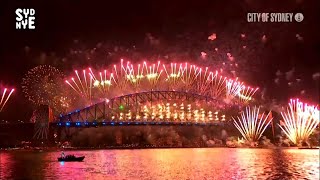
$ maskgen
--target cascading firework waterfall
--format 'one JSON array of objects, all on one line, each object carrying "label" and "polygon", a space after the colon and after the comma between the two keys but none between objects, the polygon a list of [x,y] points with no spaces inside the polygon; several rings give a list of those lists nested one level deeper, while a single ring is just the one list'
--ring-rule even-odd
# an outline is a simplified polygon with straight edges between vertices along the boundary
[{"label": "cascading firework waterfall", "polygon": [[282,112],[281,113],[282,116],[284,120],[284,125],[282,126],[278,124],[278,125],[283,131],[290,140],[296,145],[298,145],[303,142],[307,142],[309,137],[317,126],[319,125],[319,109],[317,109],[317,107],[309,105],[300,101],[298,100],[300,99],[290,99],[289,106],[286,111]]},{"label": "cascading firework waterfall", "polygon": [[234,124],[244,138],[246,140],[250,142],[257,142],[261,137],[265,130],[272,120],[272,118],[270,119],[269,117],[271,113],[271,110],[265,117],[265,113],[262,113],[261,117],[259,114],[261,108],[257,107],[252,107],[254,108],[247,107],[245,112],[241,112],[241,117],[237,117],[237,119],[233,118],[234,122]]}]

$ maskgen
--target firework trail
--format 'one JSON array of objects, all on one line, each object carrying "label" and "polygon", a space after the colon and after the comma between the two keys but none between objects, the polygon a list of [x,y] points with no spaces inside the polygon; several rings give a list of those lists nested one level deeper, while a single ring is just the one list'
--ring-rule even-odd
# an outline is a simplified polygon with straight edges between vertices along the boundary
[{"label": "firework trail", "polygon": [[[70,81],[66,80],[65,82],[79,95],[91,101],[91,97],[92,91],[91,92],[92,86],[93,85],[100,85],[100,83],[95,79],[94,75],[89,73],[90,72],[86,72],[86,70],[83,70],[81,74],[83,75],[81,77],[76,69],[75,72],[77,78],[73,78],[73,76]],[[92,73],[92,71],[90,67],[89,70]]]},{"label": "firework trail", "polygon": [[203,71],[201,67],[198,73],[197,89],[196,87],[196,89],[202,94],[206,94],[208,91],[208,87],[209,87],[212,80],[213,73],[212,72],[208,72],[208,67],[206,67]]},{"label": "firework trail", "polygon": [[126,68],[124,69],[126,73],[126,77],[129,82],[135,87],[133,88],[137,88],[140,85],[141,81],[141,80],[143,77],[143,69],[141,65],[142,64],[138,64],[137,68],[133,68],[135,67],[131,64],[127,64]]},{"label": "firework trail", "polygon": [[284,125],[282,126],[278,124],[279,126],[287,136],[294,144],[298,145],[303,142],[307,142],[309,137],[313,131],[319,124],[319,110],[317,107],[309,105],[300,101],[298,100],[300,99],[290,99],[287,110],[283,112],[281,112],[281,114],[284,120]]},{"label": "firework trail", "polygon": [[222,94],[226,89],[226,79],[228,78],[219,75],[217,71],[216,72],[214,75],[212,72],[210,72],[211,74],[210,84],[209,89],[211,89],[210,94],[210,96],[215,97],[216,97],[216,98],[221,96]]},{"label": "firework trail", "polygon": [[230,79],[226,81],[226,97],[228,98],[232,98],[239,95],[241,91],[245,88],[244,84],[236,80],[234,80]]},{"label": "firework trail", "polygon": [[[161,75],[163,71],[164,70],[160,69],[161,62],[159,60],[156,66],[156,64],[151,65],[148,67],[146,62],[144,62],[144,66],[146,70],[146,75],[147,79],[151,86],[151,89],[155,89]],[[141,77],[143,77],[142,75]],[[143,74],[143,71],[142,72]]]},{"label": "firework trail", "polygon": [[260,138],[264,132],[265,130],[272,120],[273,119],[269,119],[269,117],[271,113],[271,110],[265,117],[265,113],[263,113],[260,117],[259,113],[260,109],[259,107],[255,107],[252,109],[249,107],[247,107],[245,112],[242,112],[241,117],[237,117],[237,120],[233,118],[234,122],[234,124],[239,131],[246,140],[250,142],[257,142]]},{"label": "firework trail", "polygon": [[[134,46],[122,46],[125,44],[102,43],[100,42],[93,47],[89,47],[82,43],[81,40],[75,40],[75,45],[67,56],[59,59],[62,60],[60,67],[73,66],[75,59],[80,64],[92,65],[93,61],[99,62],[98,67],[91,67],[102,72],[99,66],[109,65],[110,62],[114,62],[125,56],[134,60],[147,58],[148,59],[157,60],[162,58],[171,59],[187,59],[191,58],[195,61],[188,61],[191,63],[195,63],[199,62],[204,67],[214,68],[220,73],[222,72],[230,77],[235,78],[240,75],[243,78],[249,78],[250,72],[255,72],[259,64],[258,60],[259,59],[257,51],[260,52],[264,50],[260,47],[262,34],[239,32],[230,36],[223,33],[218,35],[215,31],[208,34],[191,35],[188,31],[179,35],[179,39],[175,39],[175,45],[168,47],[159,46],[150,53],[148,48],[141,48]],[[138,66],[129,67],[130,71],[126,68],[125,62],[123,65],[130,76],[129,81],[132,85],[135,89],[139,88],[139,79],[133,77],[132,69],[134,69],[134,74],[137,75]],[[146,35],[147,40],[156,39],[154,35]],[[206,58],[202,59],[200,54],[206,54]],[[117,64],[117,72],[121,69]],[[170,70],[170,66],[166,66],[166,70]],[[180,78],[170,78],[170,80],[176,80]],[[140,69],[145,65],[141,62]],[[256,61],[251,61],[248,59],[257,59]],[[172,86],[179,84],[166,84]],[[178,63],[176,68],[180,68],[179,63]],[[193,46],[196,41],[197,46]],[[160,65],[160,69],[165,70]],[[94,74],[98,77],[99,77],[99,74]],[[158,54],[156,55],[149,55],[151,54]],[[121,77],[119,80],[125,78]],[[202,74],[205,69],[203,68]]]},{"label": "firework trail", "polygon": [[243,87],[238,94],[238,96],[241,102],[246,103],[250,101],[250,99],[251,101],[253,96],[259,88],[252,88],[248,86],[243,86]]},{"label": "firework trail", "polygon": [[190,65],[187,63],[184,64],[186,65],[180,64],[179,70],[181,73],[182,74],[181,77],[182,82],[186,85],[186,88],[191,89],[192,87],[192,86],[196,80],[197,75],[198,67],[197,67],[194,65]]},{"label": "firework trail", "polygon": [[176,88],[178,83],[179,83],[179,80],[181,76],[179,69],[179,66],[177,66],[177,63],[171,63],[169,68],[165,65],[163,63],[163,68],[167,77],[166,76],[166,81],[168,81],[168,83],[172,89],[175,89]]},{"label": "firework trail", "polygon": [[82,76],[76,69],[75,74],[75,78],[65,81],[73,90],[77,94],[91,103],[96,100],[109,99],[116,96],[143,91],[157,90],[182,91],[190,92],[205,96],[218,97],[228,97],[226,98],[240,97],[234,100],[240,103],[245,103],[253,99],[252,97],[258,89],[254,89],[244,85],[244,83],[221,76],[217,71],[213,72],[207,67],[203,68],[186,63],[176,63],[164,64],[160,62],[150,64],[144,61],[142,64],[132,64],[121,60],[120,64],[115,64],[108,70],[104,70],[97,73],[90,68],[82,71]]},{"label": "firework trail", "polygon": [[2,111],[9,99],[14,91],[14,89],[11,89],[10,93],[7,88],[4,88],[1,96],[0,105],[0,112]]}]

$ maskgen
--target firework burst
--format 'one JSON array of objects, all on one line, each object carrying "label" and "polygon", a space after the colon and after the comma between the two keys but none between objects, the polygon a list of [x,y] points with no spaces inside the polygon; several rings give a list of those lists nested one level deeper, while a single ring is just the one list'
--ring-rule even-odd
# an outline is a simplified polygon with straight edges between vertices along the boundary
[{"label": "firework burst", "polygon": [[49,65],[40,65],[28,71],[23,79],[22,84],[22,89],[27,99],[37,106],[42,105],[48,105],[54,109],[61,112],[63,112],[57,108],[60,106],[60,101],[55,101],[62,98],[56,98],[63,96],[64,92],[63,85],[63,74],[56,68]]},{"label": "firework burst", "polygon": [[302,102],[297,99],[290,99],[287,110],[283,112],[281,112],[281,114],[284,120],[284,126],[279,125],[279,126],[287,136],[294,144],[298,145],[303,142],[307,142],[309,137],[313,131],[319,124],[319,110],[316,106],[312,106]]},{"label": "firework burst", "polygon": [[245,139],[250,142],[257,142],[260,138],[264,132],[265,130],[272,120],[272,117],[270,120],[269,117],[271,113],[270,111],[265,117],[265,113],[262,113],[261,117],[259,114],[260,109],[259,107],[255,107],[252,109],[249,107],[247,107],[245,112],[242,112],[241,117],[237,117],[237,119],[233,118],[235,127],[236,127]]},{"label": "firework burst", "polygon": [[1,95],[0,106],[0,112],[2,111],[9,99],[14,91],[14,89],[9,90],[6,88],[4,88]]}]

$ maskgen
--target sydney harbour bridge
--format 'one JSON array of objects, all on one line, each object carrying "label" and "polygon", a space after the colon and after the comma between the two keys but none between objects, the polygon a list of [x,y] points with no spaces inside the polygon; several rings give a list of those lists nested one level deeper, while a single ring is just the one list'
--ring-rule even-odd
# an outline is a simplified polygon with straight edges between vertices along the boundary
[{"label": "sydney harbour bridge", "polygon": [[98,72],[94,72],[91,68],[85,69],[81,72],[75,71],[75,77],[65,81],[67,86],[82,100],[90,104],[84,107],[79,107],[69,113],[61,114],[57,117],[50,118],[50,110],[45,110],[44,116],[37,118],[36,125],[35,138],[42,139],[47,139],[49,126],[61,129],[90,127],[109,126],[155,125],[160,126],[184,125],[189,126],[197,125],[204,126],[216,125],[222,124],[232,118],[228,115],[228,111],[239,112],[240,108],[253,99],[252,97],[257,90],[246,85],[236,79],[229,79],[209,70],[208,68],[203,68],[193,65],[172,63],[168,65],[162,64],[160,62],[149,65],[145,62],[141,64],[126,64],[121,61],[120,65],[115,65],[110,69]]},{"label": "sydney harbour bridge", "polygon": [[[158,116],[154,115],[149,117],[146,113],[142,113],[142,115],[137,115],[133,117],[130,112],[134,112],[134,114],[139,114],[139,110],[142,104],[150,103],[150,104],[154,103],[155,107],[160,106],[157,102],[167,102],[178,100],[178,101],[189,104],[194,102],[203,103],[210,105],[218,103],[218,100],[208,96],[203,96],[198,94],[176,91],[151,91],[147,92],[143,92],[125,95],[101,102],[80,110],[75,111],[59,117],[58,126],[72,126],[77,127],[84,126],[119,125],[140,125],[146,124],[150,125],[155,124],[178,124],[176,125],[185,124],[207,124],[214,123],[213,118],[213,114],[208,113],[208,117],[194,117],[195,115],[191,113],[184,115],[184,104],[180,105],[180,111],[176,112],[176,118],[167,117],[169,112],[161,117],[158,112]],[[126,112],[126,117],[121,117],[121,112]],[[118,113],[120,116],[114,116]],[[209,118],[212,121],[208,121]],[[185,118],[181,117],[188,116]],[[169,106],[169,103],[166,104]]]}]

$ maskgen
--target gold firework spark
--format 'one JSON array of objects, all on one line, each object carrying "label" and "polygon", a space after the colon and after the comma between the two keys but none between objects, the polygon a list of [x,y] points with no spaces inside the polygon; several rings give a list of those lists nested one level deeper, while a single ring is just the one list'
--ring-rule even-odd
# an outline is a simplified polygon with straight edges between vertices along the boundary
[{"label": "gold firework spark", "polygon": [[[209,67],[203,68],[187,63],[176,63],[164,64],[160,61],[151,64],[145,61],[143,63],[133,64],[128,61],[126,63],[122,58],[119,64],[114,64],[111,68],[100,71],[95,71],[90,68],[86,71],[84,69],[82,75],[75,70],[75,78],[65,81],[74,91],[83,98],[91,102],[99,99],[112,98],[112,97],[142,91],[159,90],[184,91],[194,93],[205,96],[218,97],[226,96],[228,98],[239,97],[238,103],[244,103],[250,101],[258,88],[254,89],[235,79],[228,79],[222,76],[216,71],[210,71]],[[100,93],[96,93],[95,89],[99,89]]]},{"label": "gold firework spark", "polygon": [[233,120],[234,120],[234,124],[239,131],[246,140],[250,142],[257,142],[260,138],[265,130],[272,120],[272,117],[270,120],[269,118],[271,111],[265,116],[265,113],[262,113],[261,117],[259,114],[260,108],[255,106],[252,110],[250,107],[247,107],[245,112],[242,112],[241,117],[237,117],[237,121],[234,117]]},{"label": "gold firework spark", "polygon": [[34,104],[38,106],[39,105],[48,105],[54,109],[60,106],[59,102],[55,101],[59,97],[63,96],[64,92],[63,85],[63,74],[56,68],[52,66],[48,65],[40,65],[28,71],[24,78],[22,82],[22,89],[24,93],[26,98]]},{"label": "gold firework spark", "polygon": [[248,86],[243,86],[243,87],[238,94],[238,96],[241,102],[247,103],[248,101],[252,100],[253,95],[254,95],[259,88],[252,88]]},{"label": "gold firework spark", "polygon": [[283,112],[281,112],[281,114],[284,120],[284,126],[282,126],[278,124],[279,126],[290,140],[295,144],[297,145],[301,143],[302,142],[306,142],[313,131],[319,124],[319,110],[316,106],[312,106],[302,102],[297,99],[290,99],[287,110]]}]

